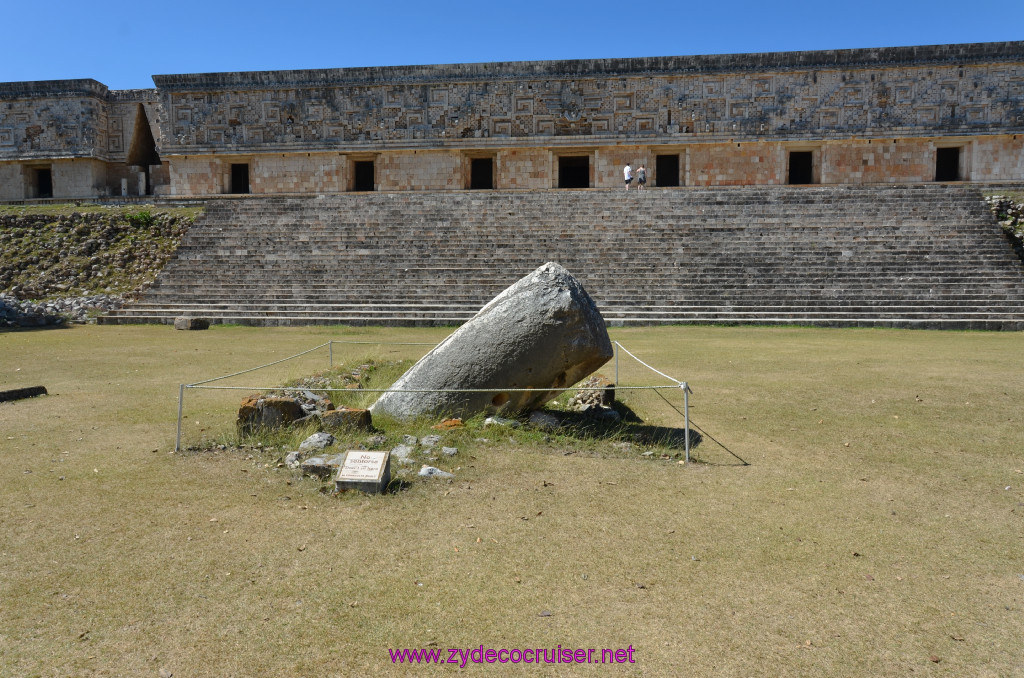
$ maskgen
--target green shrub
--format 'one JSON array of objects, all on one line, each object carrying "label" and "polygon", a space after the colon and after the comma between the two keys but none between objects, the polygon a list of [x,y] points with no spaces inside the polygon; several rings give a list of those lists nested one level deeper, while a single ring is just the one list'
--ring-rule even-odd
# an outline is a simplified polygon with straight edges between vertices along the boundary
[{"label": "green shrub", "polygon": [[141,210],[127,216],[129,223],[133,226],[139,228],[151,228],[155,221],[155,216],[148,210]]}]

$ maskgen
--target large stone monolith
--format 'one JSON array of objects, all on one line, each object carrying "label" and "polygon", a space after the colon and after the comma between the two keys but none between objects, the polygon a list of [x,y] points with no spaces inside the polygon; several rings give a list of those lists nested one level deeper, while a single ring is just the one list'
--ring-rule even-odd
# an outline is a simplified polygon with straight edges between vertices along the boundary
[{"label": "large stone monolith", "polygon": [[[535,408],[556,396],[559,388],[570,386],[590,374],[612,357],[613,352],[603,319],[592,300],[577,280],[560,265],[549,262],[506,289],[485,306],[470,320],[437,346],[401,377],[370,409],[375,415],[381,413],[404,419],[428,414],[467,417],[482,411],[515,412]],[[405,392],[432,389],[484,389],[479,393],[447,393]],[[507,389],[538,388],[544,391],[516,392]]]}]

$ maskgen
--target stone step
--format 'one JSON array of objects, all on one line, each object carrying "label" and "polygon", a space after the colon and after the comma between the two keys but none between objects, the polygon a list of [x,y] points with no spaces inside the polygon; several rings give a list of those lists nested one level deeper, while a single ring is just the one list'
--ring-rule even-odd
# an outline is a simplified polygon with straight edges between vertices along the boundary
[{"label": "stone step", "polygon": [[[669,318],[686,318],[710,321],[717,319],[757,319],[765,317],[788,317],[792,316],[828,318],[839,315],[845,317],[867,317],[893,319],[936,318],[959,319],[1024,319],[1024,312],[1004,311],[985,308],[974,310],[950,310],[946,307],[929,308],[880,306],[876,307],[792,307],[764,307],[760,309],[740,310],[728,307],[710,308],[623,307],[613,308],[598,305],[606,320],[626,317],[644,320],[664,321]],[[348,308],[341,306],[306,309],[277,309],[226,305],[219,307],[199,307],[187,306],[130,310],[111,313],[110,317],[132,318],[147,317],[173,318],[183,316],[210,318],[231,314],[252,317],[316,318],[333,317],[371,319],[376,317],[445,318],[460,318],[464,321],[476,314],[478,308],[418,308],[413,306],[402,308]]]},{"label": "stone step", "polygon": [[[847,289],[839,286],[821,289],[807,287],[733,286],[720,286],[710,291],[698,285],[664,287],[621,286],[609,289],[590,285],[596,299],[629,299],[637,295],[658,296],[681,296],[714,299],[734,295],[785,298],[854,298],[911,299],[938,296],[953,298],[990,298],[994,294],[1017,297],[1024,292],[1019,286],[980,286],[968,291],[947,289],[943,286],[911,288],[907,286]],[[214,289],[163,293],[146,297],[144,301],[184,298],[210,299],[216,297],[234,300],[255,299],[276,299],[282,301],[320,301],[333,299],[346,300],[355,299],[371,302],[383,299],[398,302],[405,298],[418,299],[425,297],[433,299],[488,299],[505,287],[501,285],[493,285],[473,291],[453,291],[447,286],[439,285],[412,291],[399,289],[362,287],[329,289],[318,291],[272,289],[268,290],[234,290]]]},{"label": "stone step", "polygon": [[[736,325],[810,325],[830,327],[880,327],[926,329],[1024,331],[1024,317],[1012,318],[900,318],[850,317],[835,315],[827,318],[802,316],[747,318],[708,318],[704,317],[684,318],[669,317],[659,318],[635,318],[627,317],[606,319],[608,326],[707,324]],[[210,319],[213,323],[265,326],[341,325],[356,326],[452,326],[465,322],[466,318],[458,317],[413,318],[405,315],[369,318],[338,316],[304,317],[299,318],[252,316],[228,314]],[[105,316],[98,319],[99,324],[173,324],[173,318],[164,316],[132,317]]]},{"label": "stone step", "polygon": [[557,260],[580,278],[610,320],[618,324],[673,322],[796,322],[796,317],[815,324],[907,321],[919,327],[926,315],[944,323],[1011,322],[1024,308],[1024,269],[1001,235],[976,188],[957,185],[882,185],[810,187],[748,187],[654,191],[644,195],[616,190],[359,194],[316,198],[262,197],[214,201],[186,236],[176,256],[135,306],[110,315],[110,322],[160,318],[174,312],[203,312],[248,323],[381,323],[461,323],[500,290],[545,261]]}]

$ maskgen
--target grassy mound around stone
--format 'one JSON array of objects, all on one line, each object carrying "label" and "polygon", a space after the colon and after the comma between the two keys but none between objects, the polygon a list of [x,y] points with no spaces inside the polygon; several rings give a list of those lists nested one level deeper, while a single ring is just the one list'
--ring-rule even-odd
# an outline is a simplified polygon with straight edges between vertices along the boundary
[{"label": "grassy mound around stone", "polygon": [[127,296],[151,282],[176,249],[181,238],[201,212],[203,207],[193,206],[134,205],[128,206],[78,205],[47,205],[43,206],[0,206],[0,292],[22,300],[40,300],[101,294]]},{"label": "grassy mound around stone", "polygon": [[[332,428],[319,416],[328,408],[368,409],[380,395],[380,389],[387,389],[415,362],[411,360],[385,360],[365,358],[286,383],[287,388],[253,395],[268,398],[295,398],[308,413],[317,413],[291,425],[251,430],[219,428],[220,433],[186,448],[188,454],[243,452],[263,468],[277,468],[328,481],[320,490],[328,493],[333,487],[333,479],[296,464],[316,454],[333,455],[356,449],[393,450],[400,446],[408,448],[392,460],[392,490],[404,489],[422,465],[431,465],[456,474],[470,458],[488,448],[529,449],[598,458],[637,458],[661,461],[680,460],[684,455],[684,433],[681,420],[678,428],[646,424],[642,418],[642,406],[633,407],[619,399],[609,408],[592,408],[583,412],[571,402],[577,390],[567,390],[538,411],[489,417],[485,412],[464,420],[442,417],[420,417],[406,421],[379,414],[373,417],[371,428]],[[319,452],[295,455],[307,438],[318,432],[327,431],[336,439],[329,447]],[[691,430],[691,447],[695,449],[700,441],[700,434]]]}]

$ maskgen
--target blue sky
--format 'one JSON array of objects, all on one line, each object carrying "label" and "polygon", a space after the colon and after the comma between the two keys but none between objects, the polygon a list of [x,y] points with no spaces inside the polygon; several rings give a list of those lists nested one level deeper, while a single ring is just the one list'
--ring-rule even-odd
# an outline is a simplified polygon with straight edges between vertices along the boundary
[{"label": "blue sky", "polygon": [[498,3],[452,0],[428,2],[380,1],[316,2],[254,0],[228,3],[195,0],[161,3],[30,2],[6,0],[0,21],[0,81],[94,78],[114,89],[153,87],[152,74],[417,64],[732,53],[999,41],[1024,39],[1024,0],[996,0],[909,2],[866,0],[855,2],[716,1],[688,2],[523,1]]}]

